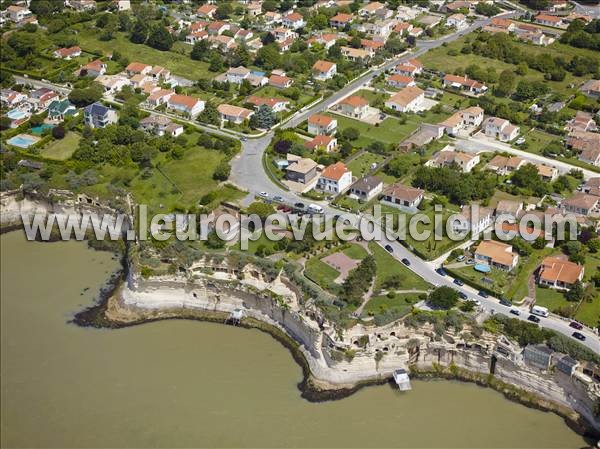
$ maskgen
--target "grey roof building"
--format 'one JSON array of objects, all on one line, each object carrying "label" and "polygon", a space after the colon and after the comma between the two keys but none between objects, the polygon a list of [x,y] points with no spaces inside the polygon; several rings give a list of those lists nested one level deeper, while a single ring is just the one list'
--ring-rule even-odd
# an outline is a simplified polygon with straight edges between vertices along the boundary
[{"label": "grey roof building", "polygon": [[527,363],[538,368],[543,370],[547,370],[550,366],[551,361],[553,352],[549,347],[543,344],[533,345],[530,344],[526,346],[523,352],[523,360]]}]

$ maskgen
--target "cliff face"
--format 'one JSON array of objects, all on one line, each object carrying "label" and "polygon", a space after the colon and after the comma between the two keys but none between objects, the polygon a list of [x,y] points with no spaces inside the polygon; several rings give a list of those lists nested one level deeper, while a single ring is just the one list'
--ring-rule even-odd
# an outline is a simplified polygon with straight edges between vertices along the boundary
[{"label": "cliff face", "polygon": [[[495,351],[495,336],[485,334],[475,342],[466,342],[463,333],[447,333],[440,337],[435,335],[432,326],[427,324],[418,329],[406,327],[400,323],[394,323],[378,328],[358,325],[350,329],[340,330],[314,319],[304,306],[300,306],[295,292],[291,290],[279,278],[269,282],[256,276],[250,266],[242,273],[232,274],[214,273],[209,275],[177,276],[146,279],[135,277],[130,280],[129,287],[122,290],[120,298],[123,307],[130,310],[164,310],[175,314],[179,311],[192,310],[230,313],[237,309],[244,310],[245,315],[277,327],[298,342],[310,368],[314,385],[323,389],[351,388],[358,384],[389,378],[395,369],[411,367],[413,374],[465,379],[496,387],[503,383],[516,388],[503,392],[509,396],[519,389],[546,403],[529,399],[521,401],[531,406],[554,410],[567,417],[574,410],[584,416],[595,428],[600,429],[600,424],[592,414],[595,397],[582,382],[561,373],[544,373],[517,360],[498,357]],[[498,385],[493,385],[488,382],[493,370],[494,380]]]}]

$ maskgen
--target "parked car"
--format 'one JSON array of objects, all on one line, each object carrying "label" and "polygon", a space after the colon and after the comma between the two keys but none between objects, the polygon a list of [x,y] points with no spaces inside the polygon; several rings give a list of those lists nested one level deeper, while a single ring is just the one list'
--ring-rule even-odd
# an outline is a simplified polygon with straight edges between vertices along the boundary
[{"label": "parked car", "polygon": [[581,333],[576,331],[577,332],[573,332],[572,336],[577,339],[581,341],[585,341],[586,340],[586,336]]},{"label": "parked car", "polygon": [[385,245],[385,249],[389,252],[392,253],[393,251],[393,250],[392,246],[388,244],[389,245]]},{"label": "parked car", "polygon": [[518,316],[520,315],[520,311],[517,309],[512,308],[509,310],[509,314],[510,313],[514,315]]},{"label": "parked car", "polygon": [[532,314],[530,314],[527,319],[530,321],[535,323],[539,323],[540,322],[540,318]]},{"label": "parked car", "polygon": [[583,325],[580,323],[576,321],[571,321],[569,325],[569,326],[578,330],[582,330],[583,329]]},{"label": "parked car", "polygon": [[468,297],[465,293],[461,292],[458,292],[459,299],[460,298],[467,301]]},{"label": "parked car", "polygon": [[463,286],[464,284],[465,283],[461,280],[459,279],[455,279],[454,278],[453,283],[459,286]]},{"label": "parked car", "polygon": [[456,260],[459,262],[461,262],[465,260],[465,256],[463,255],[459,255],[461,256],[458,256]]},{"label": "parked car", "polygon": [[401,260],[404,265],[409,266],[411,265],[411,262],[406,258],[404,258]]},{"label": "parked car", "polygon": [[284,201],[283,197],[282,197],[278,195],[273,197],[273,201],[278,202],[282,202]]},{"label": "parked car", "polygon": [[295,203],[294,206],[297,209],[304,210],[305,206],[304,203],[298,202],[299,203]]},{"label": "parked car", "polygon": [[499,301],[500,304],[505,306],[509,307],[513,304],[510,301],[504,298],[501,298]]},{"label": "parked car", "polygon": [[269,198],[269,194],[266,192],[262,191],[258,193],[258,196],[262,198],[266,198],[265,199]]},{"label": "parked car", "polygon": [[474,265],[475,263],[476,262],[472,259],[468,259],[466,262],[467,265]]},{"label": "parked car", "polygon": [[435,271],[441,276],[446,276],[447,274],[443,268],[437,268]]},{"label": "parked car", "polygon": [[482,290],[478,292],[478,295],[484,298],[488,298],[490,296],[484,291]]}]

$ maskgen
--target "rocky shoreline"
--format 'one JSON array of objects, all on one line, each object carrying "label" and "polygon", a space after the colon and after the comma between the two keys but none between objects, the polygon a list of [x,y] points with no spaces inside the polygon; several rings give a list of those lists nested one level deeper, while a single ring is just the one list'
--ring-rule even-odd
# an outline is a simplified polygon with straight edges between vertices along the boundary
[{"label": "rocky shoreline", "polygon": [[[110,280],[109,286],[100,293],[99,301],[94,305],[76,314],[73,322],[79,326],[116,329],[140,325],[168,319],[182,319],[221,324],[225,323],[229,316],[227,312],[203,310],[143,310],[135,312],[129,307],[124,307],[120,295],[120,290],[125,287],[124,283],[125,275],[127,269],[125,264],[123,269]],[[489,376],[461,369],[447,369],[442,367],[426,370],[411,367],[410,375],[412,379],[427,381],[447,380],[473,383],[484,388],[491,388],[500,393],[507,399],[533,409],[554,413],[561,417],[572,430],[585,438],[593,445],[600,437],[600,433],[581,415],[573,410],[537,395]],[[237,326],[246,329],[256,329],[268,334],[289,350],[292,357],[302,370],[302,380],[296,385],[301,393],[301,397],[311,402],[320,402],[344,399],[366,387],[389,384],[392,389],[393,382],[391,377],[387,376],[358,381],[352,385],[341,386],[316,378],[311,371],[305,352],[301,350],[300,343],[276,326],[251,317],[244,317]]]}]

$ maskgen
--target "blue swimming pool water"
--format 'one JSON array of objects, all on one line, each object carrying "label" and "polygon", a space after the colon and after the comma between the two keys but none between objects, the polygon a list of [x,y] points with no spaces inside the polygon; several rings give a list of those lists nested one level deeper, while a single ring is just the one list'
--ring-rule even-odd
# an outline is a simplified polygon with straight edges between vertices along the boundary
[{"label": "blue swimming pool water", "polygon": [[56,125],[47,124],[42,124],[31,128],[31,132],[36,135],[41,135],[45,129],[51,129]]},{"label": "blue swimming pool water", "polygon": [[484,273],[488,273],[492,270],[491,269],[488,265],[484,264],[476,264],[474,267],[475,270]]},{"label": "blue swimming pool water", "polygon": [[26,136],[27,135],[19,135],[7,140],[8,144],[22,148],[27,148],[32,145],[36,143],[36,141],[34,138]]},{"label": "blue swimming pool water", "polygon": [[6,114],[6,116],[12,120],[18,120],[26,117],[27,115],[26,113],[17,109],[13,109]]}]

